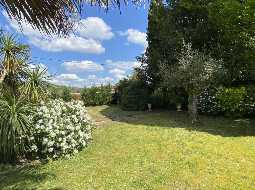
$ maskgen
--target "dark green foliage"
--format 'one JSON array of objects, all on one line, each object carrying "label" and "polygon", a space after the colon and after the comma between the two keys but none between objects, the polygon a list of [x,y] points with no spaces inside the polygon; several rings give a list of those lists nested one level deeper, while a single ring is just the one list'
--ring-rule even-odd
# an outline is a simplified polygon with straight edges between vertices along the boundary
[{"label": "dark green foliage", "polygon": [[209,89],[205,89],[200,95],[198,101],[198,109],[200,113],[212,115],[218,115],[222,113],[223,113],[222,109],[218,102],[218,100],[216,96],[216,94],[218,90],[214,88],[207,88]]},{"label": "dark green foliage", "polygon": [[152,93],[151,97],[151,101],[153,108],[164,108],[169,109],[176,110],[176,106],[177,104],[181,104],[183,107],[187,107],[188,98],[187,95],[183,89],[181,89],[169,88],[169,89],[161,87],[162,88],[158,88]]},{"label": "dark green foliage", "polygon": [[29,139],[28,139],[31,129],[31,122],[29,118],[30,114],[33,112],[31,107],[28,102],[18,99],[11,95],[7,94],[0,98],[0,119],[1,117],[0,124],[0,162],[16,162],[19,157],[23,156],[27,149],[29,145]]},{"label": "dark green foliage", "polygon": [[145,52],[142,56],[138,57],[138,61],[142,62],[142,66],[138,69],[137,68],[139,78],[147,84],[154,89],[158,87],[162,79],[159,73],[159,64],[164,63],[170,65],[174,65],[177,61],[176,56],[176,52],[180,49],[182,41],[182,36],[180,32],[178,32],[175,26],[174,21],[170,15],[172,15],[172,13],[167,7],[161,0],[153,0],[151,2],[148,17],[148,24],[147,35],[148,47]]},{"label": "dark green foliage", "polygon": [[62,93],[61,98],[65,101],[67,102],[72,100],[71,91],[72,90],[68,87],[64,87]]},{"label": "dark green foliage", "polygon": [[[242,1],[232,0],[205,0],[201,1],[195,0],[183,0],[163,1],[152,0],[150,6],[148,20],[148,28],[147,33],[148,47],[143,55],[137,58],[142,63],[141,67],[137,69],[139,79],[151,88],[152,91],[156,91],[164,80],[160,72],[159,65],[163,64],[172,69],[178,62],[178,57],[181,51],[182,43],[184,41],[191,44],[193,49],[218,61],[217,64],[219,69],[213,82],[215,87],[224,86],[229,87],[253,84],[255,81],[255,32],[254,34],[255,27],[254,23],[255,19],[254,11],[255,7],[255,0],[249,0]],[[164,105],[167,101],[161,95],[157,98],[153,97],[157,105]],[[219,112],[212,107],[214,106],[208,104],[209,108],[204,112]]]},{"label": "dark green foliage", "polygon": [[81,97],[85,105],[88,106],[106,105],[110,104],[112,100],[112,86],[110,85],[105,85],[107,86],[100,85],[102,86],[96,87],[96,86],[88,88],[86,88],[82,89],[81,93]]},{"label": "dark green foliage", "polygon": [[149,102],[149,90],[145,87],[144,83],[138,80],[129,80],[128,83],[128,85],[122,89],[121,99],[120,103],[122,108],[125,110],[143,110],[147,109],[147,105]]},{"label": "dark green foliage", "polygon": [[130,80],[131,79],[124,79],[120,80],[116,86],[116,90],[117,102],[119,104],[121,104],[121,100],[124,89],[129,86]]},{"label": "dark green foliage", "polygon": [[255,14],[254,16],[255,1],[251,0],[242,1],[224,0],[217,0],[213,1],[209,0],[200,1],[194,0],[185,0],[171,1],[167,4],[163,4],[162,1],[157,1],[153,0],[149,10],[147,35],[148,41],[148,47],[145,54],[138,59],[144,64],[139,70],[139,75],[142,80],[148,82],[153,86],[158,85],[162,79],[159,73],[159,64],[162,63],[169,65],[173,65],[177,63],[177,58],[183,40],[192,44],[192,47],[198,50],[210,55],[217,60],[223,60],[223,65],[225,70],[223,82],[227,85],[231,85],[238,82],[249,83],[255,80],[255,67],[254,69],[255,51],[254,41],[255,37],[254,30]]}]

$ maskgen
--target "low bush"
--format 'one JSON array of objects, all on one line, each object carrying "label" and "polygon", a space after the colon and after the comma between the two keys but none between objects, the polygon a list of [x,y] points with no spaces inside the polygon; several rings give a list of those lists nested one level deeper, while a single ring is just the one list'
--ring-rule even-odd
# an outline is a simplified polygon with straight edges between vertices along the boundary
[{"label": "low bush", "polygon": [[44,104],[43,102],[38,106],[35,114],[33,120],[34,126],[34,130],[30,138],[33,143],[31,147],[31,151],[33,154],[43,158],[57,158],[61,156],[65,156],[68,157],[76,153],[86,146],[91,138],[92,123],[82,102],[80,101],[63,102],[62,100],[52,100]]},{"label": "low bush", "polygon": [[86,88],[82,89],[81,94],[81,98],[85,105],[87,106],[91,106],[106,105],[110,104],[112,100],[112,86],[110,85],[102,86],[104,85],[97,87],[96,86],[94,87]]}]

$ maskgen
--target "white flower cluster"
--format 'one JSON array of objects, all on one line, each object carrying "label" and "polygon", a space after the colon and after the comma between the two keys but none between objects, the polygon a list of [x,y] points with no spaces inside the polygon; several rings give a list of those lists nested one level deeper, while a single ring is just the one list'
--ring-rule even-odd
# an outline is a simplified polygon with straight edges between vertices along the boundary
[{"label": "white flower cluster", "polygon": [[207,89],[205,89],[200,95],[198,99],[198,108],[201,113],[205,113],[215,115],[219,114],[222,111],[220,105],[218,104],[217,99],[215,95],[216,94],[211,92]]},{"label": "white flower cluster", "polygon": [[80,101],[74,101],[66,103],[61,100],[51,100],[46,103],[42,102],[37,108],[37,111],[34,117],[34,123],[35,127],[34,132],[30,139],[33,143],[32,147],[31,145],[32,152],[36,152],[38,156],[39,155],[45,157],[51,157],[56,158],[62,156],[70,157],[71,155],[76,153],[80,150],[86,146],[91,138],[92,124],[91,120],[82,102]]}]

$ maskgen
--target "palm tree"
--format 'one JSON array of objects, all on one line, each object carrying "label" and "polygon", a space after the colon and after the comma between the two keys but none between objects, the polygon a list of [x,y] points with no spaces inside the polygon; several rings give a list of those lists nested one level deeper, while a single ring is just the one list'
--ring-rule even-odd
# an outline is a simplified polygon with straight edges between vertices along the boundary
[{"label": "palm tree", "polygon": [[22,89],[23,94],[33,103],[36,103],[41,100],[47,98],[47,91],[49,84],[48,82],[50,78],[48,74],[47,73],[47,69],[39,66],[34,67],[36,68],[31,69],[27,69],[27,70],[25,73],[26,77],[26,81]]},{"label": "palm tree", "polygon": [[26,45],[21,44],[17,43],[15,37],[11,35],[9,35],[5,34],[1,36],[0,41],[0,56],[1,60],[0,65],[0,83],[5,79],[6,75],[13,75],[17,74],[17,72],[25,66],[25,60],[27,60],[29,51],[29,47]]},{"label": "palm tree", "polygon": [[[72,19],[69,19],[75,15],[80,14],[83,8],[85,3],[89,3],[96,6],[103,7],[107,9],[111,5],[116,6],[120,8],[121,0],[23,0],[22,2],[17,0],[13,1],[14,0],[0,0],[0,4],[10,17],[15,19],[19,21],[23,19],[30,23],[33,27],[37,28],[41,31],[45,31],[47,33],[63,33],[65,34],[72,29],[73,23]],[[140,0],[130,0],[133,2],[140,2]],[[125,5],[128,0],[123,0],[123,2]]]}]

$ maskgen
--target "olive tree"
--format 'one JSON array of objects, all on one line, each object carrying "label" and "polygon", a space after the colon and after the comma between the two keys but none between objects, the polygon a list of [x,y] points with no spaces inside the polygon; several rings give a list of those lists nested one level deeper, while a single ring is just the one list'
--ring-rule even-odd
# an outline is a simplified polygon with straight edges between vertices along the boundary
[{"label": "olive tree", "polygon": [[220,62],[215,60],[210,56],[193,49],[191,44],[183,43],[183,47],[180,54],[178,56],[178,60],[177,64],[173,66],[169,66],[166,64],[161,64],[160,68],[160,72],[162,76],[163,80],[163,85],[166,85],[168,87],[175,87],[184,88],[188,94],[189,98],[189,103],[188,110],[189,108],[189,113],[192,119],[192,124],[198,120],[197,107],[198,101],[198,97],[201,92],[215,81],[215,75],[219,68]]}]

